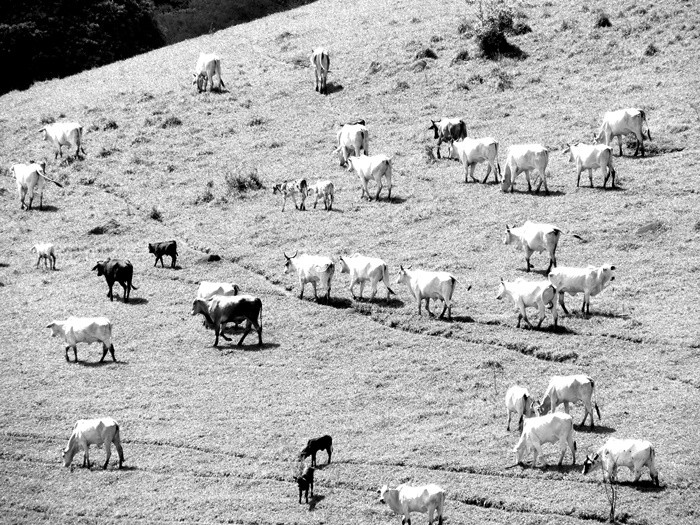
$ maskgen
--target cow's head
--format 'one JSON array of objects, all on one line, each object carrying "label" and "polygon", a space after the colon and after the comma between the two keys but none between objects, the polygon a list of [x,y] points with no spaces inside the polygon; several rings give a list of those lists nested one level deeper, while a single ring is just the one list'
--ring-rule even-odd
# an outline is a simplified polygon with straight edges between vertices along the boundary
[{"label": "cow's head", "polygon": [[408,284],[409,282],[409,276],[407,270],[410,270],[411,266],[411,265],[404,267],[400,264],[400,268],[396,282],[397,284],[401,284],[403,283]]},{"label": "cow's head", "polygon": [[48,134],[46,128],[47,127],[43,127],[38,130],[38,132],[43,134],[42,135],[43,140],[47,140],[48,138]]},{"label": "cow's head", "polygon": [[436,123],[440,121],[435,121],[431,119],[431,126],[427,129],[430,130],[434,130],[434,139],[438,139],[439,137],[439,129]]},{"label": "cow's head", "polygon": [[379,502],[383,504],[387,503],[386,502],[385,499],[385,495],[389,489],[387,485],[383,485],[377,492],[379,496]]},{"label": "cow's head", "polygon": [[340,256],[339,260],[340,266],[340,273],[349,273],[349,267],[343,256]]},{"label": "cow's head", "polygon": [[353,162],[358,158],[355,156],[349,156],[347,160],[345,165],[346,169],[346,171],[350,172],[354,170],[354,167]]},{"label": "cow's head", "polygon": [[148,244],[149,253],[155,253],[155,248],[156,248],[155,244],[151,243]]},{"label": "cow's head", "polygon": [[605,287],[607,283],[611,282],[616,279],[613,273],[616,268],[614,265],[605,264],[599,269],[598,274],[602,286]]},{"label": "cow's head", "polygon": [[294,263],[292,259],[293,259],[297,256],[298,252],[298,249],[292,256],[288,256],[285,251],[283,253],[284,255],[286,260],[285,264],[285,268],[283,273],[287,274],[291,272],[294,268]]},{"label": "cow's head", "polygon": [[97,275],[100,276],[104,275],[105,261],[98,261],[96,265],[93,267],[91,271],[97,271]]},{"label": "cow's head", "polygon": [[582,474],[586,475],[593,470],[602,466],[602,463],[600,459],[600,455],[597,453],[593,456],[587,455],[585,461],[584,459],[583,465]]},{"label": "cow's head", "polygon": [[522,465],[525,457],[531,453],[531,448],[529,440],[523,432],[518,442],[512,450],[516,455],[515,461],[516,465]]},{"label": "cow's head", "polygon": [[42,173],[45,173],[46,169],[46,162],[47,161],[43,160],[37,163],[41,168]]},{"label": "cow's head", "polygon": [[62,321],[52,321],[51,323],[46,326],[46,328],[48,328],[52,330],[52,335],[50,336],[55,337],[59,335],[64,336],[63,323]]},{"label": "cow's head", "polygon": [[524,415],[527,417],[533,417],[535,414],[534,406],[534,402],[533,397],[527,394],[523,394],[523,399]]},{"label": "cow's head", "polygon": [[503,244],[506,245],[510,244],[514,242],[514,237],[509,226],[506,224],[505,234],[504,235]]},{"label": "cow's head", "polygon": [[191,315],[203,314],[206,315],[209,313],[206,301],[199,299],[195,299],[193,303],[192,308]]},{"label": "cow's head", "polygon": [[502,300],[504,296],[506,291],[506,287],[504,282],[502,278],[500,280],[498,293],[496,297],[497,300]]},{"label": "cow's head", "polygon": [[574,162],[574,157],[573,152],[571,148],[571,144],[567,143],[561,154],[565,156],[568,155],[568,161],[570,162]]},{"label": "cow's head", "polygon": [[537,406],[537,412],[540,416],[548,414],[551,408],[551,404],[550,399],[548,395],[545,395],[542,400]]}]

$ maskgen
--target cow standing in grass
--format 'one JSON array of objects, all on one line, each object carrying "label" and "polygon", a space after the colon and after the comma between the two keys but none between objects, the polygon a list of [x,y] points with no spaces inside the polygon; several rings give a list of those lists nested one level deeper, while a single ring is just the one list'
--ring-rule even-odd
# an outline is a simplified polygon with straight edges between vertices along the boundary
[{"label": "cow standing in grass", "polygon": [[110,417],[95,419],[86,419],[78,420],[75,425],[67,445],[63,452],[64,467],[69,467],[76,453],[83,449],[84,455],[82,466],[90,469],[91,465],[89,458],[89,449],[90,445],[96,445],[98,448],[104,446],[106,453],[106,459],[102,469],[107,468],[111,454],[111,446],[114,442],[119,458],[119,469],[123,468],[124,456],[120,438],[120,428],[116,421]]},{"label": "cow standing in grass", "polygon": [[123,260],[109,258],[104,261],[98,261],[91,271],[97,271],[98,276],[104,275],[109,288],[107,295],[113,302],[113,286],[116,281],[122,286],[124,294],[123,297],[124,302],[128,302],[131,289],[138,290],[138,288],[132,284],[133,274],[133,267],[129,260]]},{"label": "cow standing in grass", "polygon": [[320,93],[326,95],[328,94],[327,87],[327,77],[329,72],[330,64],[329,52],[323,48],[320,47],[313,50],[310,57],[311,66],[314,70],[315,78],[315,90]]}]

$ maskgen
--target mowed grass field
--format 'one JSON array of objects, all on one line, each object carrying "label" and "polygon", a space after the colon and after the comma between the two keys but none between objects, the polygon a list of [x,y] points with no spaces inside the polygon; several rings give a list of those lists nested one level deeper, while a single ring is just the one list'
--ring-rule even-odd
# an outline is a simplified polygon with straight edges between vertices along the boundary
[{"label": "mowed grass field", "polygon": [[[0,320],[0,521],[7,523],[345,523],[397,523],[400,518],[377,502],[376,490],[383,484],[436,482],[446,488],[446,523],[587,523],[607,520],[608,506],[599,475],[582,476],[579,463],[609,437],[644,438],[654,442],[662,487],[653,488],[646,472],[637,486],[623,469],[618,508],[624,522],[638,524],[691,524],[699,515],[700,330],[698,273],[700,269],[699,167],[700,14],[693,2],[614,2],[530,1],[519,6],[533,32],[508,39],[529,55],[525,60],[482,61],[456,28],[471,11],[464,2],[320,2],[293,10],[0,98],[1,166],[48,157],[47,174],[65,183],[64,190],[47,184],[43,211],[20,211],[12,178],[0,177],[0,298],[5,308]],[[502,244],[503,230],[528,220],[554,223],[564,231],[557,254],[559,265],[615,264],[616,281],[591,303],[591,316],[560,316],[561,331],[517,329],[514,307],[495,300],[499,279],[542,278],[546,256],[534,255],[535,272],[527,276],[522,252]],[[358,252],[385,258],[395,279],[399,264],[453,272],[457,279],[453,323],[421,317],[406,287],[392,285],[398,296],[371,303],[352,301],[346,275],[335,273],[330,306],[299,298],[296,279],[282,274],[285,251],[333,256]],[[503,395],[516,382],[540,398],[551,376],[584,372],[594,378],[602,417],[595,431],[577,428],[577,466],[567,452],[563,468],[511,468],[518,431],[507,432]],[[502,166],[509,144],[542,143],[551,148],[549,196],[525,193],[521,177],[513,194],[502,194],[497,184],[464,184],[462,167],[454,161],[427,162],[425,146],[434,144],[429,118],[461,116],[473,137],[493,136],[500,142]],[[606,110],[643,107],[653,135],[645,158],[615,155],[619,190],[602,190],[600,176],[576,189],[574,168],[561,153],[564,143],[590,139]],[[258,347],[253,333],[241,348],[234,341],[213,349],[213,333],[188,314],[200,280],[232,281],[263,300],[264,347]],[[341,169],[332,151],[340,121],[365,118],[372,152],[394,157],[394,201],[362,202],[357,178]],[[77,419],[111,415],[121,424],[126,468],[89,469],[62,467],[61,452]],[[65,363],[63,346],[44,326],[69,316],[106,316],[113,321],[117,363],[98,364],[101,347],[80,345],[77,363]],[[271,188],[275,182],[301,177],[332,180],[337,188],[334,212],[285,210]],[[309,438],[329,433],[334,439],[333,463],[317,471],[314,503],[300,506],[292,476],[295,456]],[[84,160],[57,162],[37,131],[47,118],[84,124]],[[89,269],[106,256],[130,259],[136,269],[131,303],[108,300],[106,282]],[[200,50],[220,53],[227,92],[199,94],[190,84],[190,72]],[[314,93],[307,55],[318,44],[331,49],[330,96]],[[177,239],[180,269],[155,268],[146,243]],[[35,269],[31,245],[49,241],[57,245],[57,272]],[[256,171],[266,188],[239,195],[230,191],[226,179]],[[414,71],[415,56],[427,47],[436,52],[423,71]],[[608,13],[613,27],[594,28],[598,8]],[[556,462],[557,446],[544,445],[548,462]],[[451,62],[464,49],[473,59]],[[566,298],[574,312],[582,297]],[[584,416],[580,406],[573,409],[576,423]],[[88,233],[102,225],[106,234]]]}]

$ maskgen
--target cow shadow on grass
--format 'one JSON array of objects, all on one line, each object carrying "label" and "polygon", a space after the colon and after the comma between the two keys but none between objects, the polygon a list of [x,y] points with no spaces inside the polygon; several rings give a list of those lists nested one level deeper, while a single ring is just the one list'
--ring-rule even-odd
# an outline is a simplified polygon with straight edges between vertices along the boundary
[{"label": "cow shadow on grass", "polygon": [[386,198],[380,196],[380,201],[382,202],[386,202],[390,204],[403,204],[408,201],[408,199],[404,197],[400,196],[392,196],[391,199]]},{"label": "cow shadow on grass", "polygon": [[342,84],[332,81],[326,83],[326,93],[329,95],[344,90],[344,86]]},{"label": "cow shadow on grass", "polygon": [[629,314],[621,313],[609,312],[597,311],[593,311],[593,312],[582,317],[589,318],[595,317],[612,318],[626,320],[632,319]]},{"label": "cow shadow on grass", "polygon": [[[556,463],[551,463],[546,465],[542,465],[535,468],[538,468],[544,472],[547,471],[552,471],[564,473],[568,473],[576,471],[580,472],[582,468],[581,464],[570,464],[565,463],[561,465],[557,465]],[[529,464],[530,468],[532,468]]]},{"label": "cow shadow on grass", "polygon": [[214,347],[219,350],[221,355],[227,356],[228,355],[232,355],[241,352],[259,352],[280,347],[280,343],[264,343],[261,345],[255,344],[244,344],[240,346],[237,345],[237,341],[233,341],[225,346],[220,343],[219,347]]},{"label": "cow shadow on grass", "polygon": [[129,298],[128,302],[125,302],[122,300],[123,303],[127,305],[140,305],[147,304],[149,303],[148,299],[140,297],[136,297],[138,298]]},{"label": "cow shadow on grass", "polygon": [[72,364],[76,364],[84,367],[91,368],[101,367],[105,366],[114,365],[129,365],[128,361],[124,361],[118,360],[116,362],[111,360],[108,356],[104,361],[89,361],[79,360],[76,362],[71,361]]},{"label": "cow shadow on grass", "polygon": [[59,208],[55,206],[51,205],[45,205],[41,208],[36,208],[36,211],[40,212],[44,212],[51,213],[59,211]]},{"label": "cow shadow on grass", "polygon": [[436,314],[434,320],[441,321],[449,323],[455,322],[460,323],[473,323],[477,322],[475,319],[468,315],[454,315],[450,320],[446,316],[442,318],[439,317],[439,314]]},{"label": "cow shadow on grass", "polygon": [[309,511],[314,511],[318,503],[324,500],[326,496],[315,494],[313,494],[310,499],[309,504]]},{"label": "cow shadow on grass", "polygon": [[578,432],[584,432],[590,434],[610,434],[616,432],[616,429],[603,425],[596,425],[595,427],[591,428],[589,424],[582,426],[579,424],[574,424],[574,429]]},{"label": "cow shadow on grass", "polygon": [[623,481],[619,481],[619,475],[618,477],[617,485],[622,486],[629,487],[634,489],[640,492],[648,493],[649,492],[653,493],[664,492],[666,489],[666,485],[657,486],[649,479],[645,479],[635,482],[631,480]]}]

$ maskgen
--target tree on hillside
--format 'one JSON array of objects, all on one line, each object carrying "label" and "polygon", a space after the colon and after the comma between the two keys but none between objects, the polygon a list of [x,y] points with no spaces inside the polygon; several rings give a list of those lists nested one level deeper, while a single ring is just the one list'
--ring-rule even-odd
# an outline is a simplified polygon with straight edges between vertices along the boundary
[{"label": "tree on hillside", "polygon": [[35,81],[70,75],[88,69],[133,56],[164,45],[163,36],[154,18],[153,3],[149,0],[26,0],[13,3],[11,8],[0,9],[0,64],[5,74],[0,77],[0,94],[16,89],[25,89]]}]

